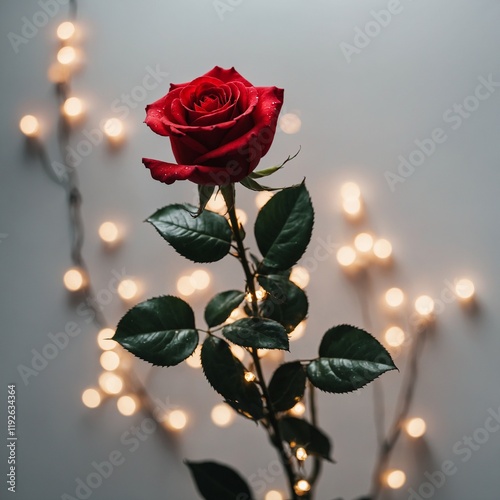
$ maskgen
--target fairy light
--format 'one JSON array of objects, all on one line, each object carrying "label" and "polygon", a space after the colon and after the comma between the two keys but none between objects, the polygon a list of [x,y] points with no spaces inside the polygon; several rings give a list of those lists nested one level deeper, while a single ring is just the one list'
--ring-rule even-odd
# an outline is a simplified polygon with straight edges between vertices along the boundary
[{"label": "fairy light", "polygon": [[358,199],[347,199],[349,200],[344,200],[342,206],[345,213],[351,216],[356,216],[360,214],[361,210],[361,201]]},{"label": "fairy light", "polygon": [[103,126],[103,130],[106,136],[110,139],[114,140],[118,139],[122,136],[124,128],[123,123],[120,119],[114,117],[106,120]]},{"label": "fairy light", "polygon": [[190,277],[190,283],[194,290],[202,290],[206,289],[209,285],[211,280],[210,275],[208,272],[202,269],[200,269],[193,272]]},{"label": "fairy light", "polygon": [[296,458],[300,461],[304,461],[307,459],[308,455],[308,454],[305,448],[301,447],[298,447],[295,452]]},{"label": "fairy light", "polygon": [[232,320],[236,320],[241,319],[247,316],[243,309],[242,309],[238,307],[231,312],[230,317]]},{"label": "fairy light", "polygon": [[86,281],[85,276],[81,270],[77,268],[72,268],[67,270],[63,278],[64,286],[70,291],[75,292],[80,290],[85,287]]},{"label": "fairy light", "polygon": [[372,235],[364,232],[357,235],[354,241],[354,246],[359,252],[366,253],[373,249],[374,241]]},{"label": "fairy light", "polygon": [[117,241],[119,237],[119,232],[118,228],[116,224],[110,221],[106,221],[101,224],[99,228],[98,233],[100,237],[104,242],[109,243],[113,243]]},{"label": "fairy light", "polygon": [[40,128],[38,119],[32,115],[24,115],[21,119],[19,123],[19,127],[21,132],[28,137],[37,137]]},{"label": "fairy light", "polygon": [[272,198],[273,194],[272,192],[268,191],[262,191],[257,194],[255,198],[255,202],[256,206],[260,209]]},{"label": "fairy light", "polygon": [[292,268],[292,270],[289,279],[299,287],[303,289],[308,285],[310,280],[310,276],[309,271],[305,268],[301,266],[296,266]]},{"label": "fairy light", "polygon": [[415,311],[422,316],[427,316],[431,314],[434,310],[434,300],[430,297],[426,295],[422,295],[417,298],[415,302]]},{"label": "fairy light", "polygon": [[393,287],[395,288],[390,288],[385,294],[385,300],[388,306],[395,308],[400,306],[403,303],[404,299],[404,295],[403,291],[399,288]]},{"label": "fairy light", "polygon": [[419,417],[415,417],[408,420],[405,425],[405,429],[408,435],[413,438],[418,438],[422,437],[425,433],[427,428],[425,420]]},{"label": "fairy light", "polygon": [[73,47],[69,46],[65,46],[60,49],[57,54],[57,61],[62,64],[64,65],[68,65],[72,63],[76,60],[77,55],[76,51]]},{"label": "fairy light", "polygon": [[83,110],[83,102],[77,97],[70,97],[64,102],[63,107],[63,111],[66,116],[71,117],[76,117],[82,114]]},{"label": "fairy light", "polygon": [[473,282],[469,279],[465,278],[460,278],[455,284],[455,292],[458,298],[465,300],[471,299],[474,295],[475,291],[475,287]]},{"label": "fairy light", "polygon": [[392,246],[390,242],[386,239],[381,238],[375,241],[373,248],[373,252],[376,257],[383,260],[387,259],[391,256],[392,252]]},{"label": "fairy light", "polygon": [[176,431],[180,431],[186,427],[188,420],[187,416],[185,412],[181,410],[172,410],[167,416],[165,423],[169,428]]},{"label": "fairy light", "polygon": [[186,364],[190,367],[196,369],[198,369],[202,367],[201,358],[201,345],[198,345],[193,352],[191,356],[186,359]]},{"label": "fairy light", "polygon": [[93,388],[89,388],[84,390],[82,394],[82,400],[83,404],[89,408],[95,408],[99,406],[101,402],[101,395],[99,391]]},{"label": "fairy light", "polygon": [[356,252],[352,247],[348,246],[342,246],[337,252],[336,257],[339,264],[344,267],[349,267],[355,262],[356,258]]},{"label": "fairy light", "polygon": [[68,67],[57,62],[49,67],[47,74],[49,81],[53,83],[63,83],[67,81],[70,75],[70,71]]},{"label": "fairy light", "polygon": [[121,377],[114,373],[106,371],[100,375],[98,381],[100,386],[102,390],[108,394],[119,394],[123,388],[123,381]]},{"label": "fairy light", "polygon": [[75,33],[76,29],[75,25],[71,22],[69,21],[65,21],[59,25],[56,32],[57,36],[59,39],[64,41],[70,39]]},{"label": "fairy light", "polygon": [[138,405],[136,398],[132,395],[125,395],[118,398],[117,403],[117,408],[120,413],[125,416],[131,416],[136,412]]},{"label": "fairy light", "polygon": [[295,341],[299,339],[304,335],[306,327],[306,321],[304,320],[298,324],[295,328],[289,335],[289,340],[291,341]]},{"label": "fairy light", "polygon": [[305,405],[301,402],[299,402],[295,404],[295,406],[290,409],[289,412],[290,413],[295,416],[299,417],[303,415],[305,413],[306,409]]},{"label": "fairy light", "polygon": [[406,475],[402,470],[395,470],[389,471],[386,475],[386,483],[389,488],[394,489],[399,489],[405,484],[406,480]]},{"label": "fairy light", "polygon": [[265,496],[265,500],[284,500],[283,494],[276,490],[271,490],[267,492]]},{"label": "fairy light", "polygon": [[246,373],[245,371],[244,377],[247,382],[253,382],[256,378],[255,374],[249,371],[247,371]]},{"label": "fairy light", "polygon": [[284,133],[289,134],[294,134],[300,131],[301,127],[301,120],[297,114],[293,113],[286,113],[280,118],[279,123],[280,128]]},{"label": "fairy light", "polygon": [[211,414],[211,418],[214,424],[219,427],[226,427],[230,425],[234,420],[234,413],[228,405],[224,404],[218,404],[212,408]]},{"label": "fairy light", "polygon": [[125,300],[130,300],[136,297],[139,291],[137,283],[131,279],[124,279],[118,284],[117,291],[120,297]]},{"label": "fairy light", "polygon": [[344,183],[341,187],[341,196],[344,201],[347,200],[355,200],[360,198],[361,194],[360,188],[359,187],[356,183],[352,182],[346,182],[348,183]]},{"label": "fairy light", "polygon": [[310,491],[311,487],[310,483],[306,480],[302,479],[296,482],[294,487],[295,491],[299,496]]},{"label": "fairy light", "polygon": [[232,344],[234,345],[231,345],[230,349],[234,357],[236,357],[239,361],[243,361],[243,360],[245,357],[246,352],[245,349],[240,346],[236,345]]},{"label": "fairy light", "polygon": [[108,371],[112,371],[117,369],[120,364],[120,358],[118,354],[114,351],[109,350],[102,353],[100,357],[100,363],[103,369]]},{"label": "fairy light", "polygon": [[106,351],[114,349],[117,345],[115,341],[111,340],[115,332],[112,328],[104,328],[99,331],[97,338],[97,343],[101,349]]},{"label": "fairy light", "polygon": [[240,225],[245,225],[248,219],[248,217],[245,211],[241,209],[237,208],[236,209],[236,215]]},{"label": "fairy light", "polygon": [[225,202],[223,196],[219,194],[220,195],[216,195],[210,199],[207,205],[207,208],[212,211],[216,212],[220,212],[224,210],[225,208]]},{"label": "fairy light", "polygon": [[400,327],[396,326],[392,326],[386,330],[384,337],[387,344],[392,347],[399,347],[404,343],[405,339],[405,333]]}]

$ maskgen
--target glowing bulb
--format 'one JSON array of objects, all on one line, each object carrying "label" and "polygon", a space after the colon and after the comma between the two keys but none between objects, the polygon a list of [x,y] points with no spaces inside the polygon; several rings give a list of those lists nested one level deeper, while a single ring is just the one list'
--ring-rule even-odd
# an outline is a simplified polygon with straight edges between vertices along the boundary
[{"label": "glowing bulb", "polygon": [[243,361],[246,352],[245,349],[240,346],[236,345],[232,344],[234,345],[231,345],[230,349],[234,357],[235,356],[239,361]]},{"label": "glowing bulb", "polygon": [[166,425],[173,430],[181,430],[185,428],[187,424],[187,416],[185,412],[181,410],[175,410],[171,412],[167,415]]},{"label": "glowing bulb", "polygon": [[215,212],[220,212],[224,210],[225,208],[225,203],[224,199],[222,195],[216,195],[208,202],[207,207],[208,209]]},{"label": "glowing bulb", "polygon": [[196,290],[201,290],[205,289],[209,286],[210,282],[210,276],[208,272],[202,269],[193,272],[190,278],[190,282],[192,287]]},{"label": "glowing bulb", "polygon": [[74,97],[70,97],[64,102],[63,107],[63,111],[67,117],[76,117],[80,115],[83,111],[83,104],[80,98]]},{"label": "glowing bulb", "polygon": [[113,351],[109,350],[102,353],[100,357],[100,363],[103,369],[108,371],[112,371],[117,369],[120,364],[120,358],[118,354]]},{"label": "glowing bulb", "polygon": [[116,394],[120,393],[123,387],[123,381],[121,377],[111,372],[103,372],[99,377],[98,383],[102,390],[108,394]]},{"label": "glowing bulb", "polygon": [[67,40],[71,38],[75,33],[76,27],[75,29],[75,25],[71,22],[67,21],[60,24],[57,29],[57,37],[61,40]]},{"label": "glowing bulb", "polygon": [[361,193],[359,186],[356,183],[352,182],[348,182],[344,184],[343,184],[341,188],[341,196],[344,200],[348,200],[357,199],[360,197]]},{"label": "glowing bulb", "polygon": [[301,461],[302,461],[306,460],[308,456],[307,451],[302,447],[298,447],[295,453],[297,459]]},{"label": "glowing bulb", "polygon": [[248,219],[246,212],[241,209],[237,208],[236,211],[236,215],[240,225],[245,225]]},{"label": "glowing bulb", "polygon": [[231,319],[236,320],[241,319],[247,316],[243,309],[239,308],[236,308],[231,312],[230,317]]},{"label": "glowing bulb", "polygon": [[82,289],[85,285],[85,277],[83,273],[80,269],[75,268],[71,268],[64,274],[63,281],[66,288],[70,291],[77,291]]},{"label": "glowing bulb", "polygon": [[67,81],[70,75],[70,72],[67,66],[63,65],[59,63],[54,63],[49,67],[48,72],[48,79],[53,83],[63,83]]},{"label": "glowing bulb", "polygon": [[95,408],[99,406],[101,402],[101,396],[98,390],[97,390],[93,388],[90,388],[85,390],[82,394],[82,400],[83,404],[89,408]]},{"label": "glowing bulb", "polygon": [[117,118],[111,118],[106,120],[103,127],[103,130],[107,137],[111,139],[117,139],[121,137],[123,132],[123,122]]},{"label": "glowing bulb", "polygon": [[123,279],[119,284],[117,288],[118,293],[122,299],[126,300],[130,300],[137,296],[138,292],[138,285],[134,280],[130,279]]},{"label": "glowing bulb", "polygon": [[228,405],[224,404],[219,404],[214,406],[211,412],[211,418],[214,424],[220,427],[227,427],[233,422],[234,418],[234,413]]},{"label": "glowing bulb", "polygon": [[289,412],[290,413],[295,416],[301,416],[305,413],[306,409],[305,404],[301,402],[297,402],[295,406],[290,409]]},{"label": "glowing bulb", "polygon": [[384,239],[378,239],[375,243],[373,247],[373,251],[376,257],[380,259],[386,259],[390,257],[392,253],[392,246],[390,242],[388,240]]},{"label": "glowing bulb", "polygon": [[343,201],[343,209],[346,214],[353,216],[355,216],[359,214],[361,210],[361,201],[358,199],[348,199]]},{"label": "glowing bulb", "polygon": [[200,354],[201,356],[201,345],[198,345],[191,356],[186,359],[186,363],[192,368],[196,369],[201,368],[202,364]]},{"label": "glowing bulb", "polygon": [[275,490],[271,490],[266,493],[265,500],[284,500],[284,498],[282,494],[279,491]]},{"label": "glowing bulb", "polygon": [[127,416],[133,415],[136,411],[138,406],[135,397],[129,395],[125,395],[118,398],[117,402],[117,406],[118,410],[122,415]]},{"label": "glowing bulb", "polygon": [[76,51],[73,47],[69,46],[65,46],[60,49],[57,54],[57,61],[63,65],[67,65],[73,63],[76,59]]},{"label": "glowing bulb", "polygon": [[386,292],[385,296],[385,300],[387,304],[391,307],[398,307],[403,303],[404,299],[404,294],[402,290],[398,288],[391,288]]},{"label": "glowing bulb", "polygon": [[415,308],[418,314],[424,316],[428,316],[433,312],[434,308],[434,302],[432,298],[426,295],[422,295],[417,298],[415,302]]},{"label": "glowing bulb", "polygon": [[294,113],[286,113],[280,118],[279,123],[281,130],[287,134],[295,134],[300,130],[301,126],[301,119]]},{"label": "glowing bulb", "polygon": [[299,495],[300,495],[309,491],[310,491],[311,487],[310,483],[306,480],[305,479],[301,479],[295,483],[295,488],[294,486],[295,492]]},{"label": "glowing bulb", "polygon": [[426,430],[426,422],[421,418],[417,417],[411,419],[406,422],[405,427],[407,433],[410,437],[417,438],[421,437],[425,434]]},{"label": "glowing bulb", "polygon": [[405,339],[405,335],[403,330],[400,327],[394,326],[387,329],[385,333],[385,340],[388,345],[392,347],[399,347],[404,343]]},{"label": "glowing bulb", "polygon": [[337,252],[336,257],[338,262],[341,266],[346,267],[351,266],[355,262],[356,258],[356,252],[352,247],[348,246],[342,246]]},{"label": "glowing bulb", "polygon": [[192,283],[191,278],[190,276],[182,276],[178,279],[177,284],[177,289],[180,294],[185,296],[189,296],[193,294],[195,291],[195,289]]},{"label": "glowing bulb", "polygon": [[261,191],[256,195],[255,202],[256,206],[260,209],[261,208],[272,198],[273,194],[272,192],[266,191]]},{"label": "glowing bulb", "polygon": [[114,222],[106,221],[100,225],[98,232],[100,237],[104,242],[111,243],[116,242],[119,236],[119,232],[118,228]]},{"label": "glowing bulb", "polygon": [[309,271],[305,268],[301,266],[296,266],[292,268],[292,270],[289,279],[299,287],[303,289],[307,286],[310,280],[310,276]]},{"label": "glowing bulb", "polygon": [[356,236],[356,237],[354,241],[355,248],[359,251],[364,253],[369,252],[372,248],[374,243],[373,238],[369,233],[361,233]]},{"label": "glowing bulb", "polygon": [[295,327],[295,328],[289,335],[289,340],[291,341],[295,341],[299,339],[304,335],[306,326],[306,322],[305,320],[301,322]]},{"label": "glowing bulb", "polygon": [[253,382],[256,378],[255,374],[254,374],[251,372],[247,371],[246,373],[245,371],[244,377],[247,382]]},{"label": "glowing bulb", "polygon": [[465,278],[463,278],[458,280],[455,284],[455,292],[458,298],[466,300],[473,297],[475,291],[475,287],[472,281]]},{"label": "glowing bulb", "polygon": [[115,332],[112,328],[104,328],[99,331],[97,338],[97,342],[100,348],[105,351],[112,350],[117,345],[114,340],[110,340],[113,336]]},{"label": "glowing bulb", "polygon": [[388,472],[386,476],[386,482],[390,489],[399,489],[405,484],[406,480],[406,475],[403,471],[399,470],[393,470]]},{"label": "glowing bulb", "polygon": [[38,120],[35,116],[31,115],[26,115],[21,118],[19,123],[19,127],[22,133],[28,137],[36,137],[39,132],[39,124]]}]

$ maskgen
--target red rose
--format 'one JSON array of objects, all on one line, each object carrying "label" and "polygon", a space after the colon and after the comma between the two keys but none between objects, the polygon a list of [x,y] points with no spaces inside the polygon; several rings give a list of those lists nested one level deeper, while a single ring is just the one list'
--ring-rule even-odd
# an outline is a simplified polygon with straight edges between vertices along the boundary
[{"label": "red rose", "polygon": [[252,172],[269,149],[274,137],[278,115],[283,103],[283,90],[275,87],[255,87],[240,75],[234,68],[228,69],[214,67],[211,71],[189,83],[171,85],[169,93],[157,101],[147,106],[145,123],[157,134],[169,137],[177,164],[144,158],[143,163],[150,171],[153,178],[167,184],[186,179],[201,185],[225,185],[242,180]]}]

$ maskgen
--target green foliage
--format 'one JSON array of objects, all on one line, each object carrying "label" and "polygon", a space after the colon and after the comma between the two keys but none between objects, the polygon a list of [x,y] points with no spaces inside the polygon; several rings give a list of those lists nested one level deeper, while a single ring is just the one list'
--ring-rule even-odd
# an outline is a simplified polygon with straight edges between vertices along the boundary
[{"label": "green foliage", "polygon": [[150,299],[137,305],[127,312],[119,322],[113,339],[136,356],[155,365],[166,366],[176,365],[191,355],[198,344],[198,333],[195,327],[194,313],[189,305],[181,299],[173,296],[163,296]]},{"label": "green foliage", "polygon": [[235,290],[231,290],[222,292],[214,296],[206,306],[204,315],[206,323],[210,328],[223,323],[230,315],[233,310],[239,306],[245,297],[245,293]]},{"label": "green foliage", "polygon": [[207,210],[202,211],[196,218],[192,216],[198,211],[193,205],[185,204],[171,204],[157,211],[146,221],[152,224],[161,236],[181,255],[192,261],[201,263],[218,261],[229,253],[231,241],[231,227],[223,216]]},{"label": "green foliage", "polygon": [[289,341],[285,330],[282,325],[272,320],[252,317],[238,320],[224,327],[222,331],[225,337],[232,342],[241,346],[246,347],[272,349],[289,349]]},{"label": "green foliage", "polygon": [[319,348],[319,358],[311,362],[307,368],[307,374],[310,381],[321,390],[334,393],[343,393],[356,390],[364,386],[386,372],[396,368],[388,352],[375,338],[363,330],[349,325],[341,325],[332,328],[325,333]]},{"label": "green foliage", "polygon": [[303,398],[305,389],[306,379],[305,369],[300,362],[290,362],[282,365],[275,371],[269,385],[269,393],[273,407],[277,411],[286,411],[290,409]]}]

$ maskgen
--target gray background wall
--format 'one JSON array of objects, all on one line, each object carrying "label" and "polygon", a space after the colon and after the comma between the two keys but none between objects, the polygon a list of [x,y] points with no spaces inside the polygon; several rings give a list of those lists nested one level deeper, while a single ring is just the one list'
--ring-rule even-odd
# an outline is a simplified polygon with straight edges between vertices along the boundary
[{"label": "gray background wall", "polygon": [[[168,187],[152,181],[140,162],[142,156],[171,159],[169,144],[143,126],[144,106],[166,93],[169,82],[188,81],[215,66],[235,67],[254,84],[285,87],[285,111],[299,111],[303,127],[297,135],[278,133],[263,166],[276,164],[302,146],[301,154],[273,180],[276,185],[287,185],[306,177],[316,209],[315,233],[307,257],[313,257],[320,238],[340,244],[350,241],[357,230],[367,228],[393,241],[396,265],[389,271],[374,270],[370,287],[362,290],[345,277],[332,256],[317,263],[308,289],[312,306],[306,336],[293,345],[294,356],[313,357],[322,333],[332,325],[346,321],[363,326],[358,293],[368,295],[375,335],[392,320],[381,304],[381,293],[391,285],[402,286],[410,299],[423,292],[438,298],[449,281],[463,275],[475,280],[480,311],[472,316],[455,302],[446,305],[436,319],[436,331],[422,356],[422,371],[411,412],[428,420],[428,434],[420,446],[403,437],[390,464],[408,472],[407,486],[386,498],[404,499],[447,459],[456,463],[457,471],[432,498],[495,500],[499,490],[500,433],[490,433],[465,462],[455,445],[484,425],[490,409],[499,412],[499,390],[498,223],[500,86],[460,123],[446,121],[446,111],[473,94],[481,76],[499,83],[500,3],[495,0],[402,0],[389,23],[348,61],[342,50],[377,12],[399,3],[383,1],[224,1],[192,0],[124,2],[86,0],[78,5],[85,65],[74,80],[73,89],[87,104],[86,120],[74,132],[73,146],[112,112],[112,104],[141,83],[149,67],[157,67],[169,75],[129,112],[126,122],[128,142],[118,151],[99,143],[78,167],[84,200],[83,213],[87,230],[84,252],[98,291],[108,286],[112,270],[125,271],[143,282],[143,297],[175,292],[175,283],[182,270],[195,268],[173,252],[142,220],[166,202],[192,200],[193,184],[181,183]],[[27,1],[0,3],[1,170],[0,229],[2,383],[15,382],[18,388],[18,499],[52,499],[75,493],[76,481],[92,472],[92,462],[105,460],[114,449],[122,452],[127,460],[92,494],[91,499],[181,499],[197,497],[182,459],[213,459],[232,464],[249,477],[276,460],[263,435],[253,424],[239,420],[227,430],[217,429],[209,420],[210,409],[219,399],[206,385],[201,373],[184,366],[154,371],[151,392],[190,412],[190,426],[172,443],[153,432],[133,453],[120,440],[123,433],[144,420],[144,414],[124,418],[110,401],[94,411],[84,407],[79,399],[83,388],[96,383],[99,367],[94,327],[79,316],[60,279],[70,263],[65,193],[49,179],[36,159],[28,153],[16,123],[24,113],[34,113],[42,119],[44,141],[52,158],[59,160],[55,138],[56,98],[45,73],[56,52],[55,28],[67,15],[67,5],[57,7],[49,22],[15,52],[7,34],[21,34],[24,16],[32,20],[43,2]],[[326,465],[318,499],[353,498],[367,493],[376,450],[371,387],[349,396],[320,396],[320,423],[334,437],[336,465]],[[447,140],[392,192],[383,174],[397,171],[399,154],[407,157],[416,147],[414,140],[428,138],[436,127],[446,130]],[[76,321],[83,331],[25,386],[17,368],[31,363],[32,349],[39,350],[70,321]],[[339,187],[346,180],[356,180],[362,189],[368,216],[355,228],[340,214]],[[96,233],[100,222],[115,219],[127,230],[124,242],[115,253],[104,251]],[[240,285],[241,275],[235,261],[211,266],[213,292]],[[402,376],[394,372],[383,377],[389,416]],[[127,307],[116,296],[104,311],[113,325]],[[254,219],[256,211],[252,195],[239,192],[240,205]],[[194,298],[198,315],[209,293]],[[5,423],[6,389],[2,387],[1,420]],[[267,486],[283,487],[282,476]],[[396,361],[404,367],[404,352]]]}]

